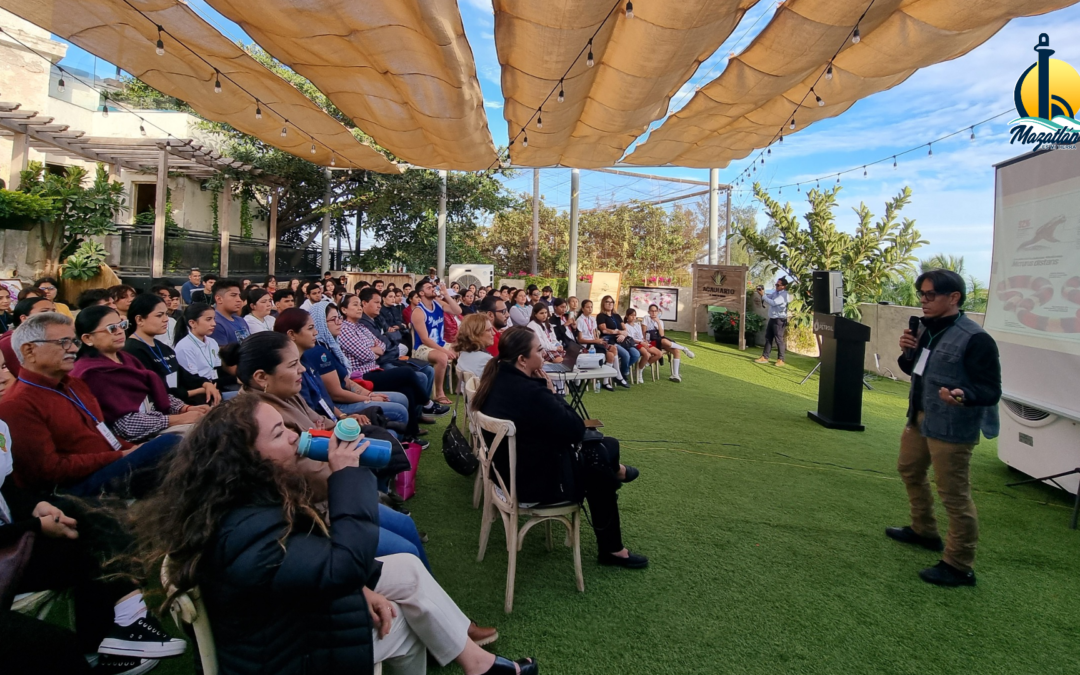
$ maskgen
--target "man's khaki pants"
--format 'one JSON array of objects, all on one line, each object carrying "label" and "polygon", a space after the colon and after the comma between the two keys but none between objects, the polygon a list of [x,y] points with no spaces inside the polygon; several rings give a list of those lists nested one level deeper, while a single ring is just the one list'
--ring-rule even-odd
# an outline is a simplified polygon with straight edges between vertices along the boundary
[{"label": "man's khaki pants", "polygon": [[963,571],[972,571],[978,538],[977,510],[971,498],[970,467],[973,445],[952,443],[923,437],[919,430],[925,413],[919,412],[914,426],[909,423],[902,433],[898,466],[899,474],[906,487],[910,504],[912,530],[923,537],[935,537],[939,534],[933,510],[933,498],[927,474],[929,467],[933,465],[938,493],[949,517],[948,533],[943,558],[945,562]]}]

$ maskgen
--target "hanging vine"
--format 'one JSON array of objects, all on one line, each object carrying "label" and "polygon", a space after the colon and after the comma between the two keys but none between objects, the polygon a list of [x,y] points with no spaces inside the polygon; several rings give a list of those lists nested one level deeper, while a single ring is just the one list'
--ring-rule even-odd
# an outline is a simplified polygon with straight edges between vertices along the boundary
[{"label": "hanging vine", "polygon": [[240,192],[240,215],[239,215],[241,230],[241,238],[246,239],[251,239],[253,235],[252,220],[253,220],[250,205],[250,197],[251,199],[250,188],[246,185],[242,185]]}]

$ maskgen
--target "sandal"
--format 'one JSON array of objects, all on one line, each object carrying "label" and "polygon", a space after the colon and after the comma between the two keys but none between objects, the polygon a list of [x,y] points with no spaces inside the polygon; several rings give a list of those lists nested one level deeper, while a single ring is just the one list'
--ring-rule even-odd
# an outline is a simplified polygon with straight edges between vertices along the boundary
[{"label": "sandal", "polygon": [[539,672],[538,665],[534,659],[530,658],[525,658],[514,661],[496,655],[494,663],[483,675],[538,675]]},{"label": "sandal", "polygon": [[454,402],[450,399],[445,396],[441,396],[435,400],[434,398],[435,402],[445,406],[453,406]]}]

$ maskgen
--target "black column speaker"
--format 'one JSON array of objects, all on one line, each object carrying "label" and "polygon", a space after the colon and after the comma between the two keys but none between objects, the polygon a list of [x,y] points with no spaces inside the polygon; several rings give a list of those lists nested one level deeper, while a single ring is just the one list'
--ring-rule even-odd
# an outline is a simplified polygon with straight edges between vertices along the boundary
[{"label": "black column speaker", "polygon": [[840,315],[843,311],[844,298],[843,293],[843,284],[842,273],[838,271],[814,271],[812,276],[813,308],[815,313]]}]

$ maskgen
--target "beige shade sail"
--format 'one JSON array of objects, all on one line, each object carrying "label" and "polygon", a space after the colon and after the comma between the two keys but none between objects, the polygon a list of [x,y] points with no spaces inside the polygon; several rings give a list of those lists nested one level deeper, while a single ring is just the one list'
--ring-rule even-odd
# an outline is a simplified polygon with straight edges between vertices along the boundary
[{"label": "beige shade sail", "polygon": [[[230,125],[277,148],[320,165],[350,166],[386,173],[397,173],[400,169],[372,147],[360,143],[347,128],[327,114],[286,81],[267,69],[178,0],[86,0],[0,0],[1,7],[122,68],[158,91],[186,102],[202,117]],[[157,24],[169,34],[163,36],[165,55],[156,55]],[[222,93],[214,93],[215,68],[238,84],[221,77]],[[208,65],[179,43],[187,46],[212,65]],[[288,130],[285,137],[280,136],[283,126]],[[256,119],[257,106],[263,118]]]},{"label": "beige shade sail", "polygon": [[[1078,0],[875,0],[872,5],[866,0],[790,0],[782,4],[772,20],[743,53],[733,58],[720,76],[699,90],[686,107],[674,114],[624,159],[624,163],[651,166],[723,167],[775,141],[780,131],[786,136],[808,127],[812,122],[841,114],[860,99],[901,84],[918,69],[962,56],[986,41],[1015,17],[1041,14],[1074,4]],[[821,77],[839,47],[844,46],[833,62],[832,79]],[[859,22],[861,42],[854,44],[849,38],[855,23]],[[795,132],[787,127],[793,115],[796,121]],[[816,96],[820,96],[825,104],[819,107]],[[1011,87],[1011,80],[1001,86]]]},{"label": "beige shade sail", "polygon": [[455,0],[207,0],[210,5],[236,23],[273,56],[307,78],[378,144],[410,164],[437,169],[484,170],[497,162],[472,53]]},{"label": "beige shade sail", "polygon": [[[593,168],[613,165],[649,124],[665,115],[670,99],[697,69],[725,41],[754,0],[636,0],[633,19],[625,17],[625,0],[494,0],[496,45],[502,70],[502,87],[510,138],[518,138],[510,150],[514,165]],[[558,82],[580,53],[580,58],[564,79],[565,102],[557,102]],[[596,65],[588,68],[586,43],[600,26],[592,47]],[[520,130],[527,125],[528,147]],[[542,114],[535,115],[542,103]]]}]

